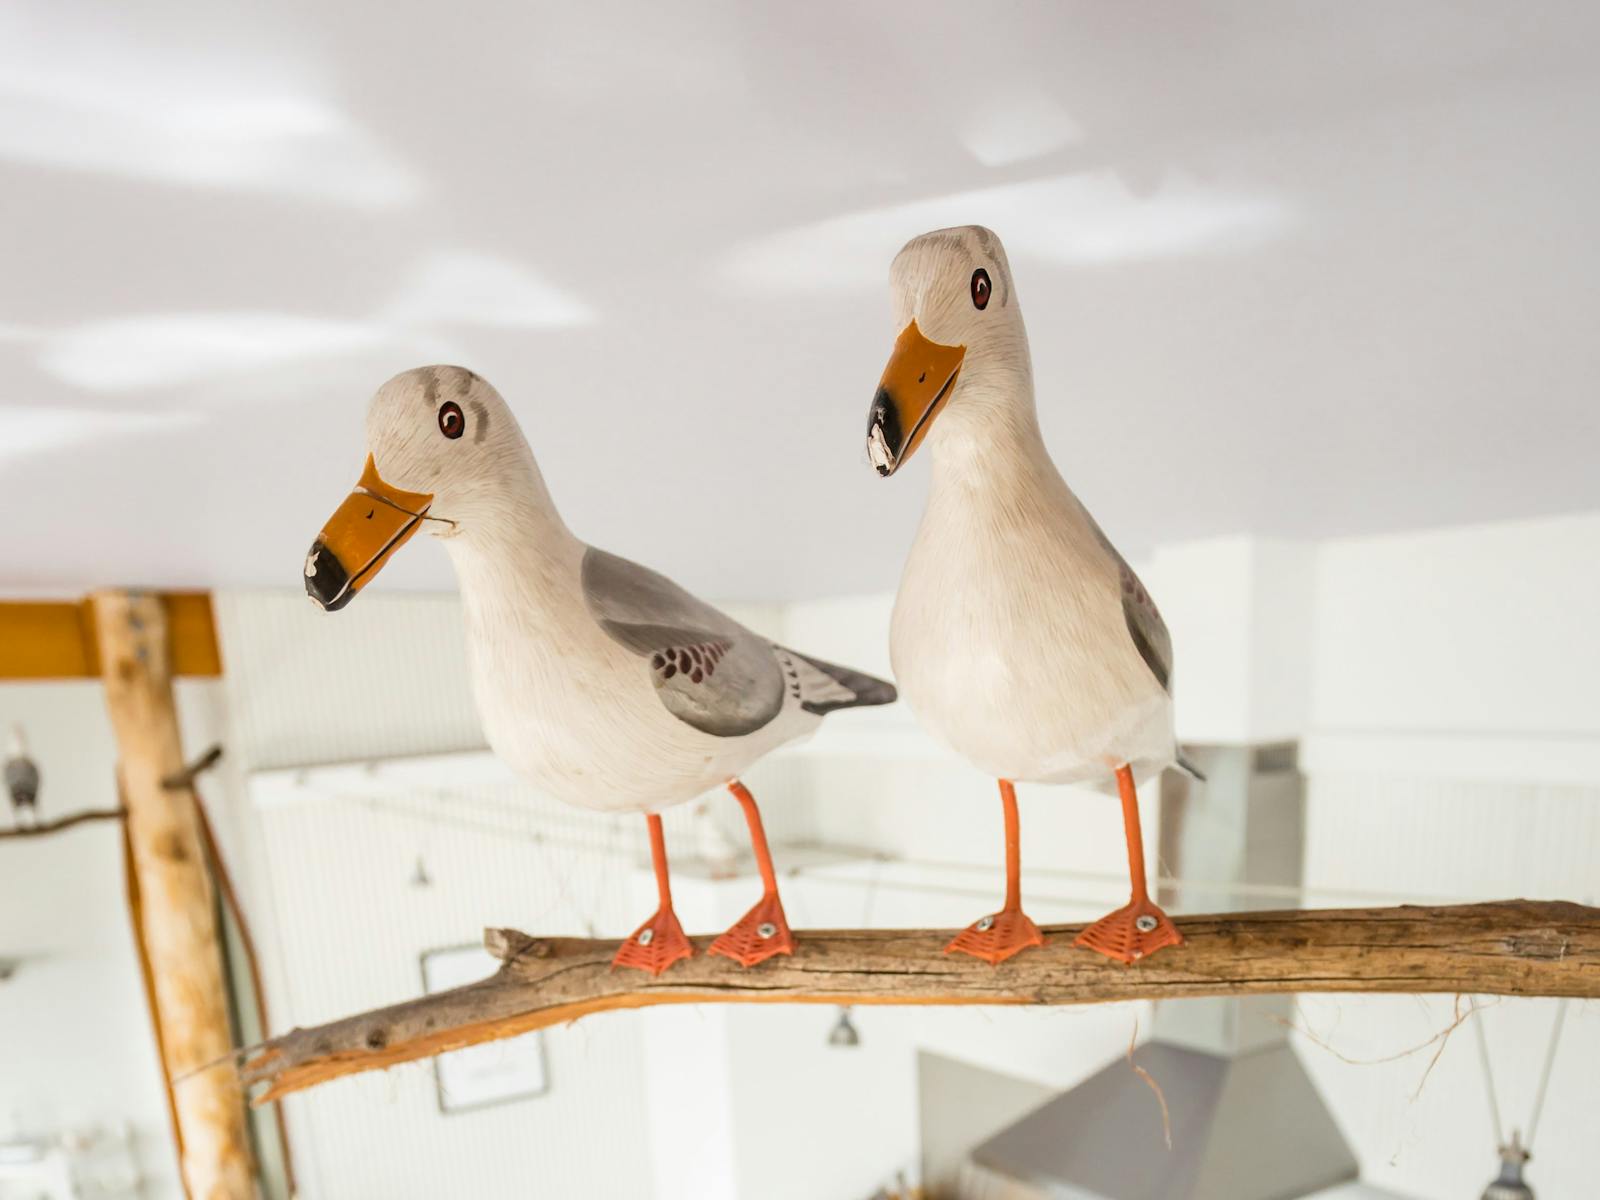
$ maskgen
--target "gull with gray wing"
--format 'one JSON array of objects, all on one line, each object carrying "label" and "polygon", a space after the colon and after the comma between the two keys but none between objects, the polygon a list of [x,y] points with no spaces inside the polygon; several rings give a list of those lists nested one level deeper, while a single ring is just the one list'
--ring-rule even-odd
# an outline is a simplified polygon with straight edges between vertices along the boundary
[{"label": "gull with gray wing", "polygon": [[741,804],[764,885],[762,899],[709,949],[749,966],[794,949],[757,805],[738,777],[768,752],[810,735],[834,709],[890,703],[896,690],[884,681],[799,654],[765,639],[654,571],[586,544],[571,533],[556,510],[527,441],[504,398],[482,378],[462,367],[436,366],[407,371],[382,385],[367,414],[368,460],[356,488],[330,518],[305,561],[307,593],[326,610],[341,609],[424,524],[444,542],[460,582],[475,699],[489,745],[526,779],[564,801],[594,809],[646,813],[660,902],[657,912],[623,943],[615,963],[658,973],[694,951],[674,915],[660,811],[724,786]]},{"label": "gull with gray wing", "polygon": [[880,476],[892,476],[925,440],[933,460],[928,503],[903,571],[891,624],[891,655],[896,677],[917,716],[939,739],[998,780],[1005,822],[1006,892],[1002,909],[973,923],[948,948],[997,963],[1043,939],[1020,904],[1019,818],[1013,782],[1117,784],[1122,803],[1132,886],[1131,902],[1087,929],[1078,943],[1128,964],[1182,939],[1147,892],[1136,783],[1182,761],[1173,730],[1171,637],[1146,589],[1060,475],[1040,436],[1027,336],[1005,251],[991,230],[973,226],[927,233],[904,246],[890,270],[899,336],[870,408],[867,453]]}]

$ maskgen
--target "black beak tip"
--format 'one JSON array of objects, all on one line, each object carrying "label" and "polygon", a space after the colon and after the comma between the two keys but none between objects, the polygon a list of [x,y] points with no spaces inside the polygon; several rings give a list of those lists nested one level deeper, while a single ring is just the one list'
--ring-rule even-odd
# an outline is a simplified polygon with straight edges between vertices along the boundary
[{"label": "black beak tip", "polygon": [[320,607],[326,611],[336,611],[348,604],[354,593],[349,587],[349,577],[344,567],[319,538],[313,544],[305,562],[304,579],[307,595]]},{"label": "black beak tip", "polygon": [[880,386],[875,394],[869,414],[868,441],[869,456],[878,475],[885,478],[893,474],[899,465],[902,446],[902,433],[898,413],[886,389]]}]

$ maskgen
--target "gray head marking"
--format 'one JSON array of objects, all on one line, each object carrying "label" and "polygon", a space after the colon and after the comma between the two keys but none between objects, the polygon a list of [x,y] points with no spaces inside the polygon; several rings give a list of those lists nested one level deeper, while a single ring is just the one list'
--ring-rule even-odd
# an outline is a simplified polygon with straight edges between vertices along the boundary
[{"label": "gray head marking", "polygon": [[468,396],[479,377],[469,369],[456,366],[431,366],[417,369],[416,374],[422,378],[424,400],[431,407],[437,407],[442,386],[447,378],[455,395],[462,398]]},{"label": "gray head marking", "polygon": [[[486,436],[488,424],[487,408],[481,401],[473,400],[469,402],[469,406],[473,411],[476,419],[475,424],[474,443],[482,443]],[[463,387],[462,394],[464,395],[467,389]]]},{"label": "gray head marking", "polygon": [[966,243],[957,235],[953,233],[939,232],[927,236],[927,240],[934,244],[944,246],[962,253],[970,257]]}]

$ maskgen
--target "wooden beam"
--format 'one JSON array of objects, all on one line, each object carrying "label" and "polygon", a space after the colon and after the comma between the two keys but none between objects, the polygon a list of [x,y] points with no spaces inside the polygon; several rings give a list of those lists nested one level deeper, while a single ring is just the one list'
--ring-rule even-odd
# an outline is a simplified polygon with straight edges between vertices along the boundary
[{"label": "wooden beam", "polygon": [[657,978],[609,967],[618,942],[534,937],[510,930],[487,930],[486,943],[504,965],[482,982],[276,1037],[248,1052],[243,1080],[264,1087],[258,1103],[337,1078],[574,1020],[589,1013],[659,1004],[753,1002],[847,1005],[1043,1005],[1242,994],[1321,992],[1460,993],[1600,997],[1600,909],[1560,902],[1511,901],[1459,906],[1268,912],[1175,918],[1187,942],[1130,968],[1071,945],[1081,926],[1049,927],[1046,942],[996,968],[968,957],[941,953],[954,931],[896,930],[811,931],[797,934],[798,951],[748,970],[706,953],[711,937],[694,938],[697,954]]},{"label": "wooden beam", "polygon": [[92,595],[90,604],[107,704],[118,745],[129,844],[140,903],[136,921],[153,983],[158,1041],[168,1081],[187,1075],[185,1086],[175,1092],[181,1172],[191,1200],[250,1200],[257,1195],[237,1072],[232,1065],[232,1038],[214,893],[206,862],[194,792],[165,787],[163,781],[185,769],[172,687],[170,606],[155,594],[104,592]]},{"label": "wooden beam", "polygon": [[[90,600],[79,602],[0,601],[0,681],[87,678],[98,678],[101,674],[100,654]],[[158,598],[166,620],[173,675],[191,677],[219,677],[222,670],[209,593],[162,593]]]}]

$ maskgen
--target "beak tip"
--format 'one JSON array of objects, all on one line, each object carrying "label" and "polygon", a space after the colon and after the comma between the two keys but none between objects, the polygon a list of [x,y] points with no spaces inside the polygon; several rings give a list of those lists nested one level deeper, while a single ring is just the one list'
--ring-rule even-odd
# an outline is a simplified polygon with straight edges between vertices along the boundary
[{"label": "beak tip", "polygon": [[305,588],[309,597],[324,611],[336,611],[347,605],[355,593],[349,586],[349,576],[344,567],[319,538],[314,543],[307,556],[303,571]]},{"label": "beak tip", "polygon": [[880,387],[874,397],[869,416],[869,425],[867,439],[867,451],[870,462],[880,477],[887,477],[893,474],[899,464],[897,446],[900,439],[900,425],[897,412],[886,389]]}]

